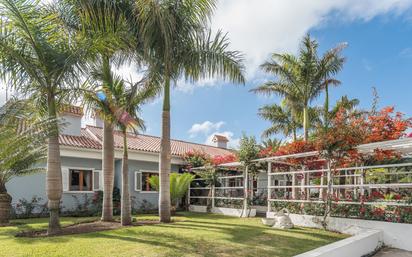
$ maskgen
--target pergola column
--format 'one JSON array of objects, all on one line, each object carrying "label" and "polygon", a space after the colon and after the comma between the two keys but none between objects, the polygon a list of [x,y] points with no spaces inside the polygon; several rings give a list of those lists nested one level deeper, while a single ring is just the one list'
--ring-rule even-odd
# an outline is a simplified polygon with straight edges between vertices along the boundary
[{"label": "pergola column", "polygon": [[271,200],[270,202],[271,196],[271,190],[270,186],[272,185],[272,175],[271,177],[272,169],[272,164],[269,160],[268,165],[268,170],[267,168],[268,177],[268,186],[267,191],[268,189],[267,196],[267,211],[270,212],[271,210]]},{"label": "pergola column", "polygon": [[244,178],[244,204],[243,202],[244,207],[244,211],[243,213],[247,216],[248,216],[247,212],[248,206],[248,166],[246,166],[244,172],[243,176]]}]

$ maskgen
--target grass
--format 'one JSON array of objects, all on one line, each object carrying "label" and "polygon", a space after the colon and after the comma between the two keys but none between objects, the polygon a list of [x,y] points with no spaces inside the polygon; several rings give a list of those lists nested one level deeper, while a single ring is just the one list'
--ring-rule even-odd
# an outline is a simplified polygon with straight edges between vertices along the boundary
[{"label": "grass", "polygon": [[[13,236],[18,232],[23,230],[42,229],[47,228],[47,219],[14,220],[14,226],[0,227],[0,256],[12,257],[17,256],[77,256],[186,256],[291,256],[328,244],[346,237],[345,235],[319,230],[299,227],[291,230],[279,230],[266,227],[262,225],[259,218],[251,218],[243,219],[211,214],[182,213],[174,218],[175,222],[170,224],[163,224],[148,226],[127,227],[122,229],[78,235],[44,238],[18,238]],[[67,225],[90,220],[90,218],[62,218],[62,224]],[[137,219],[157,219],[157,216],[138,216]]]}]

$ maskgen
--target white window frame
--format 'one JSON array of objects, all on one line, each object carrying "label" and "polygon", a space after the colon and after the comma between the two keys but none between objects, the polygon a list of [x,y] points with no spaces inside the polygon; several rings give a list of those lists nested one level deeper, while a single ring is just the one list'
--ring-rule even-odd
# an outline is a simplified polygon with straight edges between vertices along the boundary
[{"label": "white window frame", "polygon": [[134,183],[134,187],[135,191],[143,193],[158,193],[158,191],[157,190],[153,191],[147,191],[141,189],[143,188],[139,189],[141,190],[137,189],[136,177],[138,173],[140,173],[140,177],[141,181],[140,180],[141,188],[143,184],[142,177],[142,173],[156,173],[159,177],[159,171],[157,170],[137,170],[139,171],[135,171]]},{"label": "white window frame", "polygon": [[[71,167],[65,166],[64,168],[68,169],[67,178],[68,188],[70,188],[70,179],[69,181],[70,175],[70,170],[87,170],[92,172],[92,191],[75,191],[67,190],[69,191],[64,191],[64,193],[94,193],[95,191],[93,190],[94,186],[94,172],[97,171],[101,171],[94,168],[78,167]],[[104,174],[103,173],[102,171],[100,175]],[[63,170],[63,167],[62,168]]]}]

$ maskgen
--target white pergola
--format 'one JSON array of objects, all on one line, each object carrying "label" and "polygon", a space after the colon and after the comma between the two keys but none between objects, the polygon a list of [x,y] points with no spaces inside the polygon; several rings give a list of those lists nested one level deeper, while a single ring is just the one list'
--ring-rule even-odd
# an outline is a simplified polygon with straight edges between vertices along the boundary
[{"label": "white pergola", "polygon": [[[227,170],[241,170],[243,174],[239,175],[221,176],[217,177],[217,179],[222,181],[230,179],[243,178],[243,186],[224,186],[216,187],[213,185],[206,187],[189,187],[189,193],[188,195],[190,204],[190,198],[195,199],[197,198],[202,199],[211,199],[212,203],[212,208],[216,207],[215,206],[215,199],[238,200],[243,200],[243,207],[246,214],[248,194],[247,182],[248,178],[248,174],[247,170],[241,162],[232,162],[230,163],[226,163],[210,167],[206,166],[194,168],[191,170],[198,171],[206,170],[212,168],[216,169]],[[216,196],[216,190],[229,190],[231,189],[243,189],[243,197]],[[210,196],[191,196],[191,190],[210,190],[211,192]],[[205,179],[198,178],[193,181],[200,181]]]},{"label": "white pergola", "polygon": [[[322,190],[345,189],[352,189],[355,191],[360,190],[362,196],[365,190],[391,188],[403,188],[412,189],[412,183],[396,183],[374,184],[365,184],[363,173],[368,170],[379,169],[402,168],[410,167],[411,171],[404,172],[388,173],[390,175],[410,175],[412,178],[412,162],[408,163],[389,164],[385,165],[364,166],[360,166],[336,169],[336,171],[340,171],[345,173],[345,175],[334,177],[353,177],[354,184],[334,185],[328,189],[328,185],[324,185],[323,180],[323,174],[327,173],[327,181],[333,179],[331,175],[330,169],[326,169],[308,170],[303,167],[295,167],[294,171],[280,172],[272,172],[272,163],[283,164],[288,164],[284,161],[288,159],[314,157],[319,155],[319,151],[310,151],[301,153],[263,158],[255,160],[257,162],[268,162],[268,167],[267,171],[268,179],[268,211],[271,211],[271,202],[275,201],[292,202],[323,202],[310,200],[310,196],[306,199],[297,200],[277,199],[272,199],[272,189],[291,189],[293,196],[296,189],[304,190],[308,193],[310,189],[315,189],[319,190],[319,198],[321,198]],[[401,154],[405,158],[412,157],[412,138],[401,138],[403,139],[392,140],[366,144],[362,144],[357,147],[358,151],[365,154],[372,153],[377,149],[384,150],[392,150]],[[272,176],[292,175],[294,177],[299,174],[309,178],[312,173],[322,173],[321,181],[321,185],[313,185],[302,182],[301,185],[296,185],[293,178],[292,185],[272,185]],[[398,203],[393,202],[388,205],[408,205],[410,204]],[[358,204],[354,202],[340,201],[338,203],[353,204]],[[359,174],[355,172],[360,171]]]},{"label": "white pergola", "polygon": [[[301,153],[263,158],[254,160],[254,162],[267,163],[267,176],[268,180],[267,191],[268,196],[267,207],[269,212],[271,209],[271,202],[300,202],[321,203],[322,194],[324,190],[351,190],[363,194],[365,190],[378,189],[385,189],[397,188],[412,189],[412,162],[392,164],[368,166],[359,166],[335,169],[345,174],[332,176],[330,170],[326,168],[313,170],[307,169],[299,165],[290,164],[287,160],[298,158],[306,158],[319,156],[319,151],[310,151]],[[248,169],[240,162],[233,162],[218,165],[212,168],[227,170],[235,169],[243,172],[242,175],[222,176],[217,179],[222,180],[236,178],[243,178],[243,187],[221,187],[189,188],[192,190],[212,190],[211,196],[191,196],[189,191],[189,198],[212,198],[212,207],[214,207],[214,199],[243,200],[243,204],[245,211],[247,207],[248,191]],[[357,148],[359,152],[366,154],[373,153],[375,149],[386,150],[393,150],[402,154],[404,158],[412,157],[412,138],[402,138],[402,139],[379,142],[359,145]],[[406,183],[391,183],[379,184],[365,183],[365,175],[370,175],[374,169],[393,169],[398,169],[402,168],[408,170],[403,172],[390,172],[385,175],[405,175],[410,176],[411,180]],[[215,196],[215,191],[221,189],[243,189],[244,193],[243,197],[235,197]],[[311,189],[314,190],[319,190],[319,200],[310,199],[310,195],[307,199],[295,199],[293,196],[298,190],[305,191],[307,196]],[[275,176],[287,176],[292,174],[292,185],[272,185],[272,178]],[[272,190],[287,190],[288,189],[292,190],[292,199],[278,199],[272,198]],[[353,183],[341,185],[337,184],[328,189],[329,180],[341,177],[350,178]],[[320,185],[310,184],[310,175],[316,173],[322,173]],[[274,164],[289,165],[290,171],[272,171],[272,165]],[[388,202],[387,205],[410,205],[410,204],[395,202]],[[359,204],[359,202],[340,201],[337,203],[350,204]],[[299,185],[296,179],[298,175],[304,176]],[[199,167],[192,170],[203,170],[208,169],[211,167]]]}]

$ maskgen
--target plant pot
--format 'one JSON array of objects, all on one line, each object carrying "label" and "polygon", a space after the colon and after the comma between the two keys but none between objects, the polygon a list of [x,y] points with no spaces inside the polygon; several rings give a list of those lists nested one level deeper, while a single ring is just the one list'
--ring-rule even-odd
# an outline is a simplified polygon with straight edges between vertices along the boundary
[{"label": "plant pot", "polygon": [[12,200],[11,196],[7,193],[0,193],[0,224],[5,224],[9,223],[10,214],[11,210],[11,200]]}]

